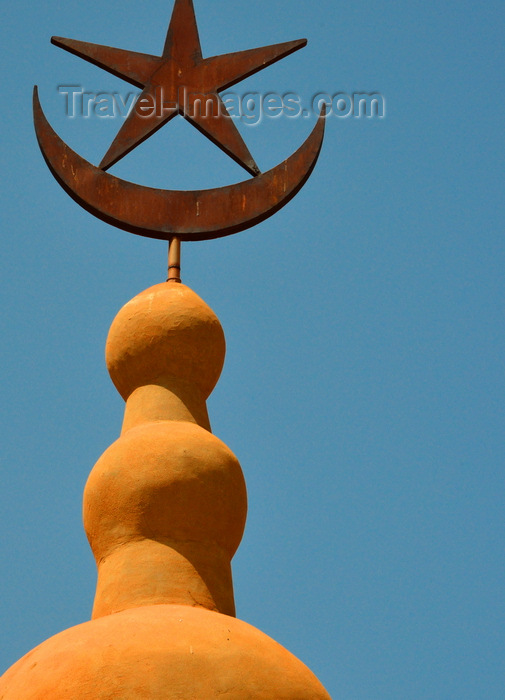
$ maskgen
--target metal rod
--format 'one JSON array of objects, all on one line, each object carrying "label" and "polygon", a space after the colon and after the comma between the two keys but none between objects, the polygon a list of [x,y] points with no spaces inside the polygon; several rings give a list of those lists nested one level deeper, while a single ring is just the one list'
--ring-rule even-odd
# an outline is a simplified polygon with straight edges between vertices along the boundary
[{"label": "metal rod", "polygon": [[180,271],[181,269],[181,240],[175,236],[170,238],[169,242],[168,265],[168,276],[167,281],[170,282],[181,283]]}]

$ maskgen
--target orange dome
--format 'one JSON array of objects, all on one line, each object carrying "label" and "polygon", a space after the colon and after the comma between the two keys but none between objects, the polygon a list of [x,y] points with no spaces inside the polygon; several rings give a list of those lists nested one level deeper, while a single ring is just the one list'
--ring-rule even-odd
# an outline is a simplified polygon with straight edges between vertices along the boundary
[{"label": "orange dome", "polygon": [[4,700],[139,700],[223,700],[332,700],[312,672],[289,652],[269,637],[247,623],[225,615],[187,606],[158,605],[132,609],[85,623],[64,631],[46,641],[25,656],[0,678],[0,697]]}]

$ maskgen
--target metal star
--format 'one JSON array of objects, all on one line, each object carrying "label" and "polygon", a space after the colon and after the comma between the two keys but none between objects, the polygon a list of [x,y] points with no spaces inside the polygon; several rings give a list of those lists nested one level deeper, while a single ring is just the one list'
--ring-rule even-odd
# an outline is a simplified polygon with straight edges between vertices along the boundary
[{"label": "metal star", "polygon": [[52,43],[143,89],[134,109],[129,114],[99,166],[105,171],[179,113],[251,174],[256,176],[260,171],[235,125],[218,93],[306,45],[305,39],[203,59],[192,0],[176,0],[161,57],[58,37],[52,37]]}]

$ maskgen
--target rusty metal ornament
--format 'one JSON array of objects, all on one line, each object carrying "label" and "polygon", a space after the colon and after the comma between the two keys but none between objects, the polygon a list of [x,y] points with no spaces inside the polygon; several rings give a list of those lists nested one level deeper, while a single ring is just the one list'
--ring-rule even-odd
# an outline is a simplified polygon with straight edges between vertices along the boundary
[{"label": "rusty metal ornament", "polygon": [[[144,89],[136,105],[151,106],[151,110],[132,109],[99,166],[94,166],[76,153],[55,133],[42,111],[36,86],[33,98],[35,131],[43,155],[53,175],[70,196],[93,215],[126,231],[158,239],[202,240],[226,236],[253,226],[275,213],[297,193],[310,175],[319,155],[324,133],[324,110],[320,115],[315,128],[301,147],[281,164],[261,174],[219,95],[219,91],[229,87],[305,45],[306,39],[203,59],[192,0],[176,0],[162,56],[158,57],[53,36],[51,42]],[[195,191],[166,190],[147,187],[123,180],[105,172],[111,166],[154,133],[177,114],[181,114],[255,177],[231,186]],[[202,99],[210,100],[212,115],[200,112]],[[161,97],[163,110],[155,108]]]}]

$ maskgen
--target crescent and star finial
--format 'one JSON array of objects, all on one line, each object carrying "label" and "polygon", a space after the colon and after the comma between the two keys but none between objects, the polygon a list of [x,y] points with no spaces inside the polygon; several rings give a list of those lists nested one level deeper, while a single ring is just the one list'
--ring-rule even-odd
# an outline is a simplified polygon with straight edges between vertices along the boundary
[{"label": "crescent and star finial", "polygon": [[[34,119],[37,138],[44,157],[55,178],[78,203],[99,218],[120,228],[140,235],[167,240],[201,240],[225,236],[245,229],[267,218],[289,201],[303,185],[313,169],[321,147],[324,131],[324,111],[304,144],[288,159],[268,172],[261,173],[218,93],[306,45],[305,39],[207,58],[203,58],[192,0],[175,0],[163,52],[160,57],[53,36],[52,43],[141,88],[142,92],[97,168],[69,148],[51,128],[42,110],[36,87],[34,91]],[[179,113],[254,177],[232,186],[200,191],[178,191],[149,188],[119,179],[105,172]],[[176,260],[179,249],[178,242],[172,251],[173,270],[181,264]],[[171,279],[180,279],[173,271]]]}]

